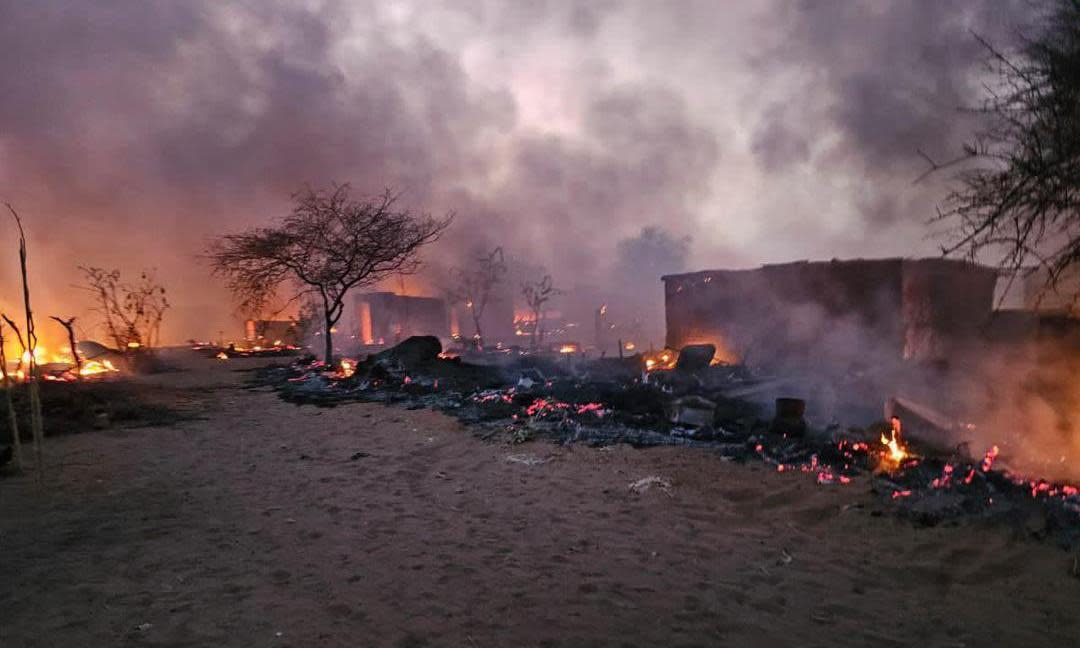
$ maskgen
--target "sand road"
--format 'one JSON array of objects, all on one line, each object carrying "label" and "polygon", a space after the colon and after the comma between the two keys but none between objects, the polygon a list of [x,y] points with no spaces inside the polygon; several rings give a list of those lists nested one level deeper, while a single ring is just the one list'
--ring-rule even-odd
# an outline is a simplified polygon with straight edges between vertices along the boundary
[{"label": "sand road", "polygon": [[[0,647],[102,646],[613,646],[1080,646],[1080,580],[1070,575],[1072,556],[1052,546],[1018,538],[1007,530],[966,525],[920,528],[884,513],[863,480],[844,486],[819,486],[804,474],[777,474],[761,466],[732,464],[701,450],[561,447],[541,441],[514,446],[482,442],[443,414],[359,404],[323,409],[286,404],[267,391],[242,389],[242,361],[204,361],[187,372],[156,376],[203,418],[166,427],[95,431],[48,440],[49,474],[44,489],[26,475],[0,480]],[[629,483],[657,475],[673,484],[634,494]]]}]

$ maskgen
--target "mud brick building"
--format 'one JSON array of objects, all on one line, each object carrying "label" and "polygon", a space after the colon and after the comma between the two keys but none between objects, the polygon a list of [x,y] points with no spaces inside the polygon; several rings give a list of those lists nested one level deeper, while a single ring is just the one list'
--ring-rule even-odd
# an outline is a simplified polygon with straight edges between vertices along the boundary
[{"label": "mud brick building", "polygon": [[938,361],[975,343],[992,315],[998,272],[990,268],[956,260],[895,258],[792,262],[745,270],[712,270],[665,276],[666,343],[673,348],[700,342],[713,342],[727,358],[765,365],[804,364],[827,357],[831,363],[841,358],[852,365],[903,361]]},{"label": "mud brick building", "polygon": [[401,295],[390,292],[374,292],[357,295],[354,299],[353,308],[359,341],[364,344],[394,344],[414,335],[433,335],[446,338],[450,332],[449,316],[446,303],[439,298]]}]

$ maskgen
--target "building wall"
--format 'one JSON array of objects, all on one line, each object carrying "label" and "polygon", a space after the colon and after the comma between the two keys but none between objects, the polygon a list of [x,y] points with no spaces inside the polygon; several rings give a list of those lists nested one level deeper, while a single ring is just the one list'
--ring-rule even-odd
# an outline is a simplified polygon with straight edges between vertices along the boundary
[{"label": "building wall", "polygon": [[866,346],[865,333],[872,330],[876,339],[875,352],[898,353],[902,342],[900,327],[890,314],[899,312],[902,264],[897,260],[859,262],[794,263],[764,266],[755,270],[713,271],[665,277],[667,344],[674,348],[697,342],[711,342],[724,349],[735,359],[762,365],[802,364],[821,353],[862,355],[861,347]]},{"label": "building wall", "polygon": [[1022,295],[1023,308],[1049,314],[1080,316],[1080,269],[1074,268],[1063,273],[1053,285],[1048,285],[1048,273],[1044,270],[1033,270],[1019,280],[1019,291]]},{"label": "building wall", "polygon": [[712,342],[735,359],[764,366],[813,365],[853,366],[900,361],[903,357],[926,360],[943,355],[953,341],[969,335],[985,322],[993,305],[994,271],[959,262],[934,259],[910,261],[901,259],[855,260],[767,265],[753,270],[708,271],[664,277],[668,347],[679,348],[691,343]]},{"label": "building wall", "polygon": [[288,320],[249,320],[245,321],[245,338],[249,343],[264,345],[280,344],[297,346],[303,342],[300,337],[300,332],[295,322]]},{"label": "building wall", "polygon": [[389,291],[356,295],[353,308],[356,319],[357,339],[364,344],[394,344],[412,335],[433,335],[446,338],[450,333],[449,315],[444,301],[436,298],[398,295]]},{"label": "building wall", "polygon": [[942,259],[904,260],[903,293],[903,316],[905,327],[904,357],[908,359],[939,360],[964,352],[984,339],[993,310],[998,273],[992,269],[958,261]]}]

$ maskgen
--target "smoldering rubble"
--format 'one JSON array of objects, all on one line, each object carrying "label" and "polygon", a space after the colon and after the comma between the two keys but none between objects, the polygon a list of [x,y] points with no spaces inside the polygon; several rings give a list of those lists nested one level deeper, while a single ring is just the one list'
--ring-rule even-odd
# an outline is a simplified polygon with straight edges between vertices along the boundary
[{"label": "smoldering rubble", "polygon": [[762,375],[742,365],[713,362],[714,346],[696,345],[680,350],[679,359],[664,367],[647,369],[648,359],[642,354],[621,358],[585,358],[574,355],[485,355],[478,357],[446,357],[437,338],[418,336],[356,362],[345,360],[335,367],[309,358],[257,370],[251,386],[274,388],[282,399],[295,404],[331,407],[351,402],[379,402],[409,409],[434,409],[456,418],[477,436],[491,442],[514,444],[540,440],[562,444],[654,446],[684,446],[715,454],[720,461],[760,462],[779,472],[798,471],[822,486],[843,488],[866,484],[879,496],[882,511],[889,510],[923,525],[990,522],[1011,525],[1026,535],[1052,539],[1065,547],[1080,547],[1080,493],[1075,486],[1025,478],[1011,472],[996,446],[977,453],[968,447],[942,448],[900,436],[900,418],[864,426],[822,425],[806,418],[806,402],[786,395],[766,404],[761,396],[783,393],[786,378]]}]

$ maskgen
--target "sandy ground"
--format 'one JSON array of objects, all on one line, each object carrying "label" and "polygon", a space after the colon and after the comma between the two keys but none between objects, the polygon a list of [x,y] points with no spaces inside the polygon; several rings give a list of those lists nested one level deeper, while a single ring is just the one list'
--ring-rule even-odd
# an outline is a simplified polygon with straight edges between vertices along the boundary
[{"label": "sandy ground", "polygon": [[[1069,575],[1072,557],[1056,547],[1016,538],[1004,529],[964,526],[917,528],[882,511],[864,483],[818,487],[809,477],[728,463],[707,452],[696,450],[562,447],[540,442],[513,447],[483,443],[444,415],[360,403],[328,410],[288,405],[269,392],[241,389],[243,361],[205,362],[200,369],[155,378],[186,389],[184,399],[205,418],[168,427],[91,432],[49,440],[49,476],[43,489],[27,476],[0,480],[0,647],[31,646],[830,646],[1080,646],[1080,580]],[[631,493],[627,484],[653,474],[671,480],[672,489]],[[530,465],[509,460],[510,455],[543,460]]]}]

